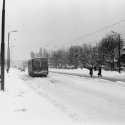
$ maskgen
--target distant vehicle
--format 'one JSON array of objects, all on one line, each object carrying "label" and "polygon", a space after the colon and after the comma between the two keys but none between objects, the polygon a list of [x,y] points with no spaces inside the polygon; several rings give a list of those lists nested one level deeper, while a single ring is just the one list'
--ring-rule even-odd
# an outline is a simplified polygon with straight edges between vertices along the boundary
[{"label": "distant vehicle", "polygon": [[48,74],[48,59],[46,58],[33,58],[35,59],[30,59],[28,62],[28,71],[29,75],[33,77],[36,76],[47,76]]},{"label": "distant vehicle", "polygon": [[20,68],[20,71],[25,71],[25,68]]},{"label": "distant vehicle", "polygon": [[22,67],[18,67],[18,70],[22,69],[20,68]]}]

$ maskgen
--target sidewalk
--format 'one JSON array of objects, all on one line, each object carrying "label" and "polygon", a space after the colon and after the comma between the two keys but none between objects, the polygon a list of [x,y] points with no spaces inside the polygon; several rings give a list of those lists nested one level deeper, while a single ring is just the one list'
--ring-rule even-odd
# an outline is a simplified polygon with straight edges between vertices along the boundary
[{"label": "sidewalk", "polygon": [[23,80],[19,79],[18,74],[19,71],[10,71],[9,74],[5,74],[5,92],[1,91],[0,92],[0,121],[1,125],[69,125],[74,123],[74,121],[64,114],[61,110],[57,108],[53,105],[45,100],[45,98],[38,95],[30,88],[26,84]]},{"label": "sidewalk", "polygon": [[[102,70],[102,77],[98,77],[98,71],[93,71],[93,77],[92,78],[102,79],[109,80],[115,82],[116,82],[120,81],[125,82],[125,72],[121,72],[120,75],[118,72],[114,71],[106,71]],[[89,72],[89,70],[85,69],[69,69],[71,70],[67,69],[50,69],[50,72],[57,73],[65,74],[78,76],[85,77],[90,77]]]}]

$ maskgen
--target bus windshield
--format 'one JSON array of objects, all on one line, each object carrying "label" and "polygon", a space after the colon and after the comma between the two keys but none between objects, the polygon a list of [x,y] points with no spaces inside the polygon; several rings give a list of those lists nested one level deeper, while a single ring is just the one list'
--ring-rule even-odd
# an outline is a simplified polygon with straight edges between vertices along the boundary
[{"label": "bus windshield", "polygon": [[36,68],[47,67],[47,63],[48,65],[47,60],[37,59],[35,60],[33,60],[33,66]]},{"label": "bus windshield", "polygon": [[37,68],[41,67],[41,63],[40,60],[34,60],[33,62],[33,66]]}]

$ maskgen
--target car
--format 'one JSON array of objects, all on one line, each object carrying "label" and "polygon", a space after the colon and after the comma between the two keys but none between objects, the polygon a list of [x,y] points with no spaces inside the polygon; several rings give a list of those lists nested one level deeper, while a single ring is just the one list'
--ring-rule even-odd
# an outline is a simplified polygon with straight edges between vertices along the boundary
[{"label": "car", "polygon": [[25,68],[20,68],[20,71],[25,71]]},{"label": "car", "polygon": [[19,70],[22,68],[18,67],[18,71]]}]

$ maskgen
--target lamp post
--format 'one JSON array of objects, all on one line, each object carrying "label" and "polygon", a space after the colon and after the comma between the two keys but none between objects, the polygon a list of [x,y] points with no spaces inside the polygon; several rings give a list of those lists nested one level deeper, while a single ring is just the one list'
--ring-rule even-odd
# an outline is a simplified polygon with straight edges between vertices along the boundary
[{"label": "lamp post", "polygon": [[[13,31],[8,32],[8,44],[7,57],[7,69],[6,69],[8,74],[10,67],[10,47],[9,43],[10,39],[9,41],[10,37],[10,34],[14,32],[19,32],[17,30],[13,30]],[[11,47],[13,47],[12,45]]]},{"label": "lamp post", "polygon": [[120,54],[121,56],[120,51],[120,34],[116,32],[112,31],[111,32],[116,34],[117,36],[118,34],[118,49],[119,53],[118,51],[119,55],[119,59],[118,63],[119,67],[119,73],[121,73],[121,63]]},{"label": "lamp post", "polygon": [[10,67],[10,57],[11,59],[10,55],[10,51],[12,47],[13,47],[15,46],[10,46],[9,48],[8,46],[7,53],[7,69],[6,70],[8,74]]},{"label": "lamp post", "polygon": [[2,23],[1,36],[1,90],[5,91],[4,90],[4,69],[5,55],[5,45],[4,41],[5,27],[5,0],[3,0],[2,14]]}]

